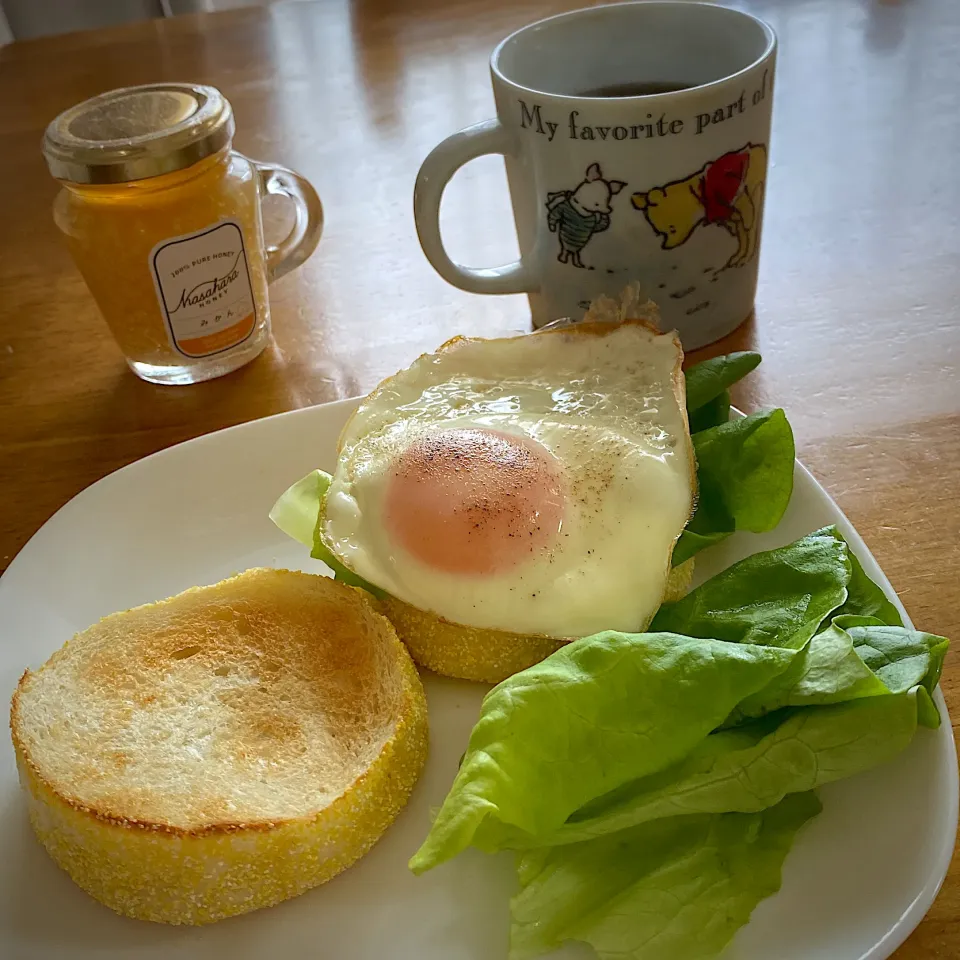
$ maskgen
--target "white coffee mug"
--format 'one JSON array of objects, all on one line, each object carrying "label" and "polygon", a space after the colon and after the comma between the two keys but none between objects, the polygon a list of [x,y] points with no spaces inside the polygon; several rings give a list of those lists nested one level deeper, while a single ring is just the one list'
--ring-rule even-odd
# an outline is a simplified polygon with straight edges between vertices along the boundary
[{"label": "white coffee mug", "polygon": [[[453,134],[430,153],[419,171],[414,198],[415,220],[423,249],[434,268],[453,285],[475,293],[529,293],[534,327],[562,317],[576,317],[599,293],[616,294],[634,279],[660,307],[664,326],[676,328],[688,350],[723,337],[749,316],[754,302],[771,117],[776,39],[769,25],[741,11],[689,0],[649,0],[577,10],[532,24],[507,37],[491,55],[491,72],[498,117]],[[446,254],[439,231],[439,207],[445,185],[461,166],[480,155],[504,154],[522,259],[504,266],[480,269],[456,263]]]}]

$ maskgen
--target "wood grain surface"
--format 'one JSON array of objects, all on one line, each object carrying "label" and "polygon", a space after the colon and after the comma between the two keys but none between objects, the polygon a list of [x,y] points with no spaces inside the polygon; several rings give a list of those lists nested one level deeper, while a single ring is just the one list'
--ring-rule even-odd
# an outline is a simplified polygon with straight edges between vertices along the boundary
[{"label": "wood grain surface", "polygon": [[[184,439],[264,415],[357,394],[454,334],[500,335],[528,329],[525,298],[468,296],[447,285],[429,267],[418,246],[411,211],[413,177],[428,150],[454,130],[494,114],[486,60],[497,40],[525,23],[575,4],[503,0],[335,0],[319,4],[280,4],[13,44],[0,51],[0,570],[49,516],[85,486],[126,463]],[[952,0],[746,0],[738,5],[770,20],[781,41],[759,291],[755,317],[703,356],[734,348],[758,348],[765,362],[734,397],[744,409],[781,404],[795,427],[799,455],[857,526],[919,625],[956,641],[942,684],[954,718],[960,720],[960,181],[960,6]],[[129,373],[55,230],[50,209],[56,190],[38,151],[42,129],[60,110],[109,88],[152,81],[185,79],[215,84],[234,104],[241,152],[294,167],[314,182],[326,205],[327,230],[313,259],[271,289],[275,344],[255,363],[221,380],[183,389],[148,385]],[[450,250],[463,261],[485,266],[512,259],[517,250],[501,160],[485,157],[459,173],[444,202],[443,225]],[[956,859],[944,889],[925,921],[895,956],[900,960],[960,957],[960,862]]]}]

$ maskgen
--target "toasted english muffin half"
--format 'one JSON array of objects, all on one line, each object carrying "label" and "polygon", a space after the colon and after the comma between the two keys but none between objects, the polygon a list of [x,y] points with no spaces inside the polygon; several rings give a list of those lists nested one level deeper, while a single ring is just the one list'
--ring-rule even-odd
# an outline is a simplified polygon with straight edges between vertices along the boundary
[{"label": "toasted english muffin half", "polygon": [[[418,664],[444,676],[491,683],[498,683],[510,676],[537,663],[577,638],[557,638],[472,627],[447,621],[433,612],[424,610],[387,595],[380,602],[381,607]],[[675,601],[687,593],[692,578],[694,562],[692,558],[672,569],[663,602]]]},{"label": "toasted english muffin half", "polygon": [[212,586],[193,588],[170,599],[108,616],[69,641],[37,671],[25,673],[13,697],[10,728],[33,829],[48,852],[82,889],[119,914],[175,924],[204,924],[277,903],[327,881],[364,855],[399,814],[422,770],[427,752],[427,706],[417,671],[394,630],[364,592],[323,577],[281,570],[254,569]]}]

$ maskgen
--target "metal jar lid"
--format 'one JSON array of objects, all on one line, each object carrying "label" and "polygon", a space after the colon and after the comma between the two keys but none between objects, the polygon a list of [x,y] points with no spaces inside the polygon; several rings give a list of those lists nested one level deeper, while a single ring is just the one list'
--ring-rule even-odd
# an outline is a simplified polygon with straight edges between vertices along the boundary
[{"label": "metal jar lid", "polygon": [[229,145],[235,129],[231,105],[215,87],[186,83],[158,83],[114,90],[85,101],[63,112],[48,126],[43,139],[43,153],[51,173],[57,179],[80,184],[109,184],[145,179],[185,168]]}]

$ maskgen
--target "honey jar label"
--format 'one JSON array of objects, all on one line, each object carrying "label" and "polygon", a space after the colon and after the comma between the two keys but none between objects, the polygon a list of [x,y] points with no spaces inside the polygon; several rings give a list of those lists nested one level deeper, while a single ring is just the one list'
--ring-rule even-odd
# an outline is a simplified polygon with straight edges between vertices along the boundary
[{"label": "honey jar label", "polygon": [[173,348],[190,359],[204,357],[230,350],[250,337],[257,327],[256,305],[251,285],[243,234],[238,221],[224,220],[201,231],[165,240],[156,245],[150,254],[149,261],[159,303]]}]

